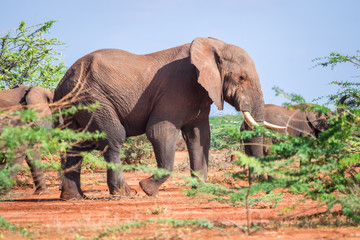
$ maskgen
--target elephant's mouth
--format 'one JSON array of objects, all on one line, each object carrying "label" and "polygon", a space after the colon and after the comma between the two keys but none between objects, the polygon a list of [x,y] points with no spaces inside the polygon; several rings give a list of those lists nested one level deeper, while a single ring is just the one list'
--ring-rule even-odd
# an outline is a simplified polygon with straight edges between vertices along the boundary
[{"label": "elephant's mouth", "polygon": [[[256,122],[250,113],[251,112],[245,111],[243,111],[244,120],[249,126],[253,128],[254,126],[258,126],[259,124],[260,123]],[[275,125],[264,121],[263,124],[266,128],[273,129],[286,129],[286,127],[282,126]]]}]

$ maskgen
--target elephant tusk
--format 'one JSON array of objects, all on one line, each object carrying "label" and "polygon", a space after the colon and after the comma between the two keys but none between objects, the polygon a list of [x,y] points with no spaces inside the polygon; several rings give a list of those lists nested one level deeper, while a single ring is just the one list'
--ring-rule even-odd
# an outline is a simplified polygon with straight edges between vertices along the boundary
[{"label": "elephant tusk", "polygon": [[244,119],[246,122],[250,127],[257,126],[259,125],[254,119],[249,112],[244,111],[243,113]]},{"label": "elephant tusk", "polygon": [[[246,122],[250,127],[257,126],[259,125],[254,119],[249,112],[245,112],[245,110],[243,113],[244,119]],[[286,127],[284,126],[280,126],[269,123],[265,121],[264,122],[263,121],[264,125],[264,126],[270,129],[286,129]]]},{"label": "elephant tusk", "polygon": [[265,121],[264,122],[264,126],[270,129],[286,129],[286,127],[284,126],[280,126],[269,123]]}]

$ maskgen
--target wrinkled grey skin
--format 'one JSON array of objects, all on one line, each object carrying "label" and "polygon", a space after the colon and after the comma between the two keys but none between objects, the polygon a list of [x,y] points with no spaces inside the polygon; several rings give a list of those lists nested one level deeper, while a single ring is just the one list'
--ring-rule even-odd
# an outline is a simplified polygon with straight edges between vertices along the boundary
[{"label": "wrinkled grey skin", "polygon": [[[17,87],[12,89],[0,91],[0,110],[19,110],[23,108],[35,108],[38,113],[45,117],[51,117],[51,111],[48,105],[52,102],[53,96],[53,92],[49,90],[39,87],[35,87],[23,86],[21,85]],[[26,156],[25,150],[19,152],[13,162],[14,165],[21,165],[24,159],[25,159],[31,171],[35,187],[35,191],[34,194],[37,195],[43,194],[47,192],[44,174],[42,170],[30,161],[30,159]],[[52,127],[52,123],[47,121],[37,122],[42,126],[48,128]],[[41,161],[41,157],[38,152],[34,152],[33,159],[37,161]],[[10,175],[14,178],[16,177],[17,171],[12,171]]]},{"label": "wrinkled grey skin", "polygon": [[[317,138],[319,133],[324,131],[328,128],[327,117],[323,114],[315,112],[309,111],[303,111],[295,107],[291,107],[279,106],[271,104],[265,104],[264,107],[265,117],[265,121],[275,125],[282,126],[286,127],[286,129],[280,129],[274,130],[280,133],[287,134],[297,137],[311,136]],[[249,148],[245,143],[245,153],[250,156],[252,156]],[[244,121],[241,127],[241,131],[247,128],[246,124]],[[268,140],[265,145],[269,145],[273,143]],[[265,150],[266,148],[264,146],[264,153],[266,154]]]},{"label": "wrinkled grey skin", "polygon": [[[189,154],[191,170],[199,172],[205,179],[207,178],[210,137],[209,119],[210,105],[214,102],[220,110],[225,100],[239,111],[249,111],[255,120],[261,123],[264,119],[263,106],[263,97],[257,72],[253,61],[243,49],[212,38],[197,38],[193,42],[173,48],[145,55],[137,55],[117,49],[102,49],[89,54],[78,60],[68,71],[55,90],[54,101],[70,99],[75,103],[86,103],[100,102],[101,108],[92,113],[79,112],[70,120],[65,120],[65,124],[70,123],[69,127],[75,129],[86,128],[91,131],[98,130],[107,133],[107,138],[98,142],[93,147],[101,150],[105,149],[104,156],[107,162],[120,164],[120,149],[126,137],[139,135],[145,133],[152,144],[156,158],[158,167],[173,171],[175,144],[180,131],[185,139]],[[81,157],[68,154],[63,166],[66,170],[60,199],[81,199],[85,197],[80,188],[80,179]],[[132,190],[127,184],[122,173],[108,169],[107,174],[107,182],[111,195],[130,195]],[[140,181],[140,186],[147,195],[156,196],[160,186],[169,176],[158,179],[151,177]],[[255,145],[250,149],[262,156],[262,147]],[[73,151],[90,150],[82,145],[74,146]],[[262,137],[254,140],[262,143]]]}]

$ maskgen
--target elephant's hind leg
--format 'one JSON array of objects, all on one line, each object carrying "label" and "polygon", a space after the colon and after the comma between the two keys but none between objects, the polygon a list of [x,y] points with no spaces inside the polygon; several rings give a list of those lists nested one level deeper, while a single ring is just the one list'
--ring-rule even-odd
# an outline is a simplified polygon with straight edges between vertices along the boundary
[{"label": "elephant's hind leg", "polygon": [[108,163],[113,163],[108,167],[107,174],[107,184],[111,195],[120,196],[129,196],[134,195],[137,193],[135,189],[133,189],[127,184],[124,176],[120,168],[121,164],[120,158],[120,154],[121,144],[117,147],[111,146],[113,144],[110,144],[104,155],[105,158]]},{"label": "elephant's hind leg", "polygon": [[61,192],[60,199],[65,200],[80,200],[86,198],[82,191],[80,187],[80,178],[82,159],[81,153],[82,149],[79,147],[74,147],[70,150],[66,152],[66,161],[63,167],[64,169],[64,177],[61,188]]},{"label": "elephant's hind leg", "polygon": [[[173,170],[175,151],[176,142],[178,138],[179,130],[174,125],[167,121],[163,121],[148,125],[146,133],[148,138],[153,146],[158,168],[162,168],[170,172]],[[141,180],[139,184],[145,193],[150,196],[157,196],[160,185],[166,181],[169,177],[169,175],[166,175],[159,178],[152,176],[149,178]]]},{"label": "elephant's hind leg", "polygon": [[[121,148],[126,136],[126,132],[124,127],[121,123],[115,112],[111,109],[104,107],[101,111],[101,117],[100,114],[94,118],[95,123],[99,130],[106,133],[106,139],[100,141],[100,149],[106,149],[104,154],[104,158],[109,165],[107,169],[107,184],[111,195],[122,196],[128,196],[135,195],[137,192],[129,186],[126,182],[125,178],[121,169],[121,161],[120,157],[121,153]],[[103,116],[107,116],[106,118]]]}]

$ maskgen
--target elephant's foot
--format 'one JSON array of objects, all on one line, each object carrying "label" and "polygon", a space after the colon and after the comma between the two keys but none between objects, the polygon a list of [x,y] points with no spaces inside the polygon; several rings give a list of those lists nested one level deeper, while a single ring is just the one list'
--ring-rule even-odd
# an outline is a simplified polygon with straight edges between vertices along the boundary
[{"label": "elephant's foot", "polygon": [[77,186],[75,182],[68,179],[65,179],[63,183],[63,184],[60,197],[61,200],[79,200],[86,199],[86,197],[82,192]]},{"label": "elephant's foot", "polygon": [[133,196],[137,195],[137,191],[129,186],[126,182],[120,187],[114,187],[110,188],[110,194],[116,196]]},{"label": "elephant's foot", "polygon": [[34,195],[46,195],[50,193],[48,189],[45,187],[40,187],[36,188],[36,189],[34,193]]},{"label": "elephant's foot", "polygon": [[156,182],[153,178],[154,177],[149,177],[149,178],[141,180],[139,183],[140,186],[145,193],[149,196],[158,196],[158,192],[160,184]]},{"label": "elephant's foot", "polygon": [[74,200],[82,200],[86,197],[83,195],[82,195],[76,191],[77,192],[73,191],[62,191],[60,197],[61,200],[67,200],[65,201]]}]

